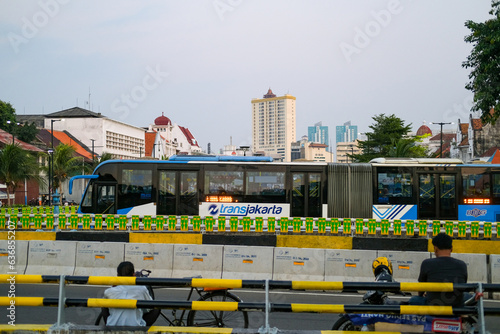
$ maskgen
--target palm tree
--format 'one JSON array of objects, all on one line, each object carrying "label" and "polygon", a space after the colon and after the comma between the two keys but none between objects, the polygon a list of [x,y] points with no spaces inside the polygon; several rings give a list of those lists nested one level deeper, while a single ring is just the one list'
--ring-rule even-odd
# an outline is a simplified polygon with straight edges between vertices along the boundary
[{"label": "palm tree", "polygon": [[93,169],[93,170],[101,163],[107,160],[109,160],[113,159],[113,155],[112,154],[107,152],[103,152],[99,157],[94,163],[92,167]]},{"label": "palm tree", "polygon": [[[53,169],[52,173],[53,181],[53,189],[59,189],[59,193],[61,194],[61,184],[65,181],[70,177],[80,173],[82,166],[80,157],[75,156],[75,148],[68,144],[59,144],[55,149],[53,155]],[[49,165],[44,168],[48,173]]]},{"label": "palm tree", "polygon": [[388,154],[389,157],[411,157],[416,158],[421,157],[425,157],[427,156],[425,148],[415,143],[421,140],[418,136],[417,138],[401,138],[397,140],[391,139],[392,146],[389,151]]},{"label": "palm tree", "polygon": [[39,165],[37,159],[37,157],[30,152],[22,149],[18,144],[5,145],[5,146],[0,152],[0,182],[5,183],[7,187],[8,204],[10,207],[11,203],[10,194],[14,192],[17,187],[26,180],[35,180],[39,182],[43,182],[39,175]]}]

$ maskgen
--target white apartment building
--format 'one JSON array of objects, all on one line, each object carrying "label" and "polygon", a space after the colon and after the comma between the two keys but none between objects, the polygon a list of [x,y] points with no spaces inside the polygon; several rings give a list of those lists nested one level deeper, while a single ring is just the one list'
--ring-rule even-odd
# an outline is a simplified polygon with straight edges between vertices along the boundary
[{"label": "white apartment building", "polygon": [[252,99],[252,152],[259,152],[263,151],[268,156],[279,156],[284,162],[291,162],[291,143],[296,141],[296,110],[295,105],[296,99],[294,96],[286,94],[283,96],[277,97],[270,88],[262,99]]},{"label": "white apartment building", "polygon": [[132,159],[139,158],[141,154],[144,155],[145,133],[144,129],[113,120],[100,114],[78,107],[68,109],[46,115],[44,121],[44,128],[59,131],[68,131],[76,138],[90,149],[93,149],[96,155],[100,155],[104,152],[111,153],[115,159]]}]

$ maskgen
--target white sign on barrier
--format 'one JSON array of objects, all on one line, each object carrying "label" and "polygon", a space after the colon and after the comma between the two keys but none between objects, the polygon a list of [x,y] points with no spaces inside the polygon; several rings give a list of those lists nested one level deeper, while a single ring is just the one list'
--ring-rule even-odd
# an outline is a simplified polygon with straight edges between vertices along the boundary
[{"label": "white sign on barrier", "polygon": [[44,240],[36,241],[29,241],[28,260],[26,271],[25,273],[29,275],[72,275],[74,271],[75,265],[76,243],[69,241],[52,241]]},{"label": "white sign on barrier", "polygon": [[18,240],[20,241],[15,240],[14,242],[9,245],[8,240],[0,240],[0,271],[2,274],[13,273],[20,275],[25,273],[27,263],[28,251],[28,241]]},{"label": "white sign on barrier", "polygon": [[301,280],[324,281],[325,275],[325,249],[294,248],[276,248],[274,252],[274,259],[273,280]]},{"label": "white sign on barrier", "polygon": [[452,253],[452,256],[465,262],[467,266],[468,272],[468,282],[476,282],[487,283],[487,258],[486,254]]},{"label": "white sign on barrier", "polygon": [[373,261],[376,257],[376,252],[365,250],[339,250],[327,249],[325,255],[325,281],[372,281],[375,279],[371,267]]},{"label": "white sign on barrier", "polygon": [[491,283],[500,283],[500,255],[496,254],[492,254],[491,256],[490,254],[490,265],[491,279]]},{"label": "white sign on barrier", "polygon": [[150,277],[157,277],[168,278],[172,277],[173,265],[173,253],[174,245],[170,244],[160,244],[156,243],[152,244],[136,243],[132,243],[128,244],[125,244],[125,261],[129,261],[133,263],[136,270],[146,269],[151,271]]},{"label": "white sign on barrier", "polygon": [[83,276],[117,276],[117,266],[124,261],[124,243],[104,242],[77,242],[76,265],[74,275]]},{"label": "white sign on barrier", "polygon": [[172,277],[176,278],[191,277],[200,275],[204,278],[222,278],[222,261],[223,245],[204,245],[182,244],[178,244],[174,246],[174,251],[173,270]]},{"label": "white sign on barrier", "polygon": [[232,246],[225,245],[224,248],[223,269],[222,278],[227,279],[242,279],[259,280],[272,279],[273,265],[273,254],[274,248],[272,247]]},{"label": "white sign on barrier", "polygon": [[426,252],[417,252],[411,251],[407,252],[393,251],[378,251],[378,257],[386,257],[392,262],[393,270],[393,277],[395,281],[400,282],[417,282],[420,270],[420,266],[422,262],[426,259],[430,258],[430,253]]}]

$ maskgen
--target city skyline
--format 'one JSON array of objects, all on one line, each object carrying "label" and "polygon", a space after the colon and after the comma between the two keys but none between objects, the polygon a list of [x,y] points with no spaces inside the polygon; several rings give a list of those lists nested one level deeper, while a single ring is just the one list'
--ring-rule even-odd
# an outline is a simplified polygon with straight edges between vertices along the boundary
[{"label": "city skyline", "polygon": [[424,121],[449,122],[467,118],[472,102],[472,93],[464,88],[470,71],[460,66],[470,53],[472,46],[463,41],[469,31],[463,24],[468,20],[483,22],[489,18],[490,0],[467,1],[463,0],[423,1],[364,0],[353,2],[334,0],[327,2],[277,1],[229,2],[211,1],[205,2],[157,1],[127,2],[90,0],[83,3],[58,0],[10,2],[0,14],[1,75],[0,100],[10,102],[19,114],[47,114],[78,106],[139,127],[148,126],[144,121],[162,113],[191,129],[203,149],[210,143],[213,151],[217,151],[229,142],[231,136],[236,146],[249,146],[251,142],[251,117],[248,112],[250,99],[261,96],[264,88],[273,87],[276,95],[290,94],[297,97],[297,137],[305,134],[313,119],[333,127],[346,115],[365,133],[377,114],[394,114],[412,126],[415,132]]}]

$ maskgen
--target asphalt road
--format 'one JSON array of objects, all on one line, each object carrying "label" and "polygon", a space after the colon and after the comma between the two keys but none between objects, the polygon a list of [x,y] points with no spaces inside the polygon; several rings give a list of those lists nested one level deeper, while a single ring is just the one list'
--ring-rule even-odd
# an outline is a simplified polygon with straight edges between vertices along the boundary
[{"label": "asphalt road", "polygon": [[[361,295],[351,293],[304,291],[279,291],[273,290],[270,294],[270,303],[302,303],[325,304],[358,304],[361,300]],[[270,313],[269,326],[286,330],[331,329],[334,323],[339,318],[338,314],[286,313]],[[15,313],[15,324],[54,324],[57,320],[57,307],[17,307]],[[52,284],[36,285],[26,284],[16,284],[16,296],[57,297],[59,286]],[[87,325],[93,324],[98,314],[99,309],[74,307],[66,309],[66,321],[76,324]],[[101,298],[106,287],[72,285],[67,287],[67,298]],[[155,299],[160,300],[185,300],[189,291],[188,289],[164,288],[155,290]],[[265,302],[265,293],[261,290],[233,290],[244,302]],[[251,328],[259,328],[265,325],[265,314],[261,312],[249,312],[249,322]],[[500,317],[489,316],[486,320],[486,328],[492,333],[500,333]],[[2,307],[0,315],[2,324],[6,324],[8,320],[6,307]],[[6,284],[0,284],[0,296],[7,296],[9,288]],[[487,301],[486,306],[500,308],[500,301]],[[155,325],[164,325],[168,324],[160,317]],[[165,314],[170,315],[172,310],[164,310]],[[407,297],[393,297],[403,299]]]}]

